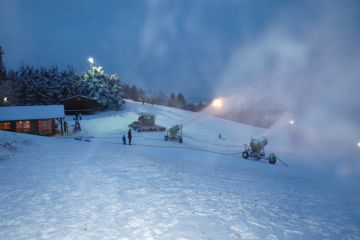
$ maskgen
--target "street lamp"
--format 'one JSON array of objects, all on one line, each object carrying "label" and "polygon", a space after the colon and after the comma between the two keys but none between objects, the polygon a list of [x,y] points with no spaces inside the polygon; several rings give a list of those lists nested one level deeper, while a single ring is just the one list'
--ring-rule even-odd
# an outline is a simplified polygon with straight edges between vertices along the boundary
[{"label": "street lamp", "polygon": [[213,107],[218,109],[221,108],[223,105],[223,99],[221,98],[216,98],[212,101],[211,106],[213,106]]},{"label": "street lamp", "polygon": [[93,57],[89,57],[88,60],[88,61],[91,65],[94,64],[94,58]]}]

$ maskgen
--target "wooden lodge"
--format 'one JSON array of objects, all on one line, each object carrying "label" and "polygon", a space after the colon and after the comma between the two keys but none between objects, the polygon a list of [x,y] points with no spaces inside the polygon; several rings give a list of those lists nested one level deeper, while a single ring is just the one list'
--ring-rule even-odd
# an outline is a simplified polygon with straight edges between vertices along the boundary
[{"label": "wooden lodge", "polygon": [[11,131],[16,132],[33,134],[38,135],[45,135],[47,136],[56,134],[56,125],[60,126],[61,132],[63,128],[63,120],[65,116],[64,111],[64,105],[42,105],[40,106],[14,106],[0,107],[0,130]]},{"label": "wooden lodge", "polygon": [[63,105],[64,103],[65,114],[68,115],[75,115],[79,113],[84,114],[92,114],[100,110],[104,110],[104,107],[100,104],[94,99],[84,96],[79,95],[64,99],[62,101]]}]

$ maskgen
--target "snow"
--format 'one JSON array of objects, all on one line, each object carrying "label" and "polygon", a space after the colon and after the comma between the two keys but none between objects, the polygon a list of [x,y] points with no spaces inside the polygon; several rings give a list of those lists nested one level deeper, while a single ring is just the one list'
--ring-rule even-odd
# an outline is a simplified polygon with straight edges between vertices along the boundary
[{"label": "snow", "polygon": [[[271,165],[264,161],[243,160],[239,154],[251,137],[263,136],[264,130],[212,117],[202,113],[194,113],[166,107],[136,103],[128,101],[126,109],[118,112],[106,112],[90,116],[83,116],[81,123],[82,131],[76,135],[52,138],[4,132],[0,132],[0,153],[4,156],[0,163],[0,239],[290,239],[360,239],[360,191],[357,177],[339,178],[330,173],[310,168],[301,164],[301,159],[309,156],[290,153],[283,151],[276,152],[290,167],[281,164]],[[183,123],[184,143],[162,141],[164,133],[133,133],[134,146],[122,145],[121,136],[126,133],[128,124],[137,119],[140,112],[151,112],[157,115],[156,123],[168,127],[178,123]],[[268,151],[273,151],[272,138],[269,138]],[[14,147],[10,149],[5,147],[6,142]],[[219,132],[226,139],[218,139]],[[74,140],[75,136],[87,141]],[[66,120],[71,123],[70,117]]]},{"label": "snow", "polygon": [[62,101],[65,101],[70,99],[83,98],[94,100],[96,101],[96,99],[87,97],[87,96],[80,95],[76,95],[74,96],[73,96],[62,99]]},{"label": "snow", "polygon": [[64,110],[64,106],[62,105],[43,105],[39,106],[16,106],[0,107],[0,121],[19,120],[26,120],[41,119],[60,118],[65,117]]}]

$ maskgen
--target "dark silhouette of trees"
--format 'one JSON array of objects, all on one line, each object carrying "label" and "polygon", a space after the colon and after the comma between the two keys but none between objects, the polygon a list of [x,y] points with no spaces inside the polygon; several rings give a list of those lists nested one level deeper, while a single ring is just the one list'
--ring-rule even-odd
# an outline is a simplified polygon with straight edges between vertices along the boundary
[{"label": "dark silhouette of trees", "polygon": [[[92,66],[85,72],[81,75],[77,75],[71,66],[61,72],[57,67],[43,68],[37,68],[27,65],[23,65],[16,71],[9,71],[6,81],[0,82],[0,89],[6,89],[6,97],[1,90],[0,95],[3,99],[8,99],[7,104],[18,105],[37,105],[56,104],[61,103],[62,99],[78,95],[83,95],[94,99],[101,104],[107,109],[119,109],[123,103],[121,83],[119,79],[116,75],[107,75],[101,68]],[[5,100],[1,100],[2,104]]]}]

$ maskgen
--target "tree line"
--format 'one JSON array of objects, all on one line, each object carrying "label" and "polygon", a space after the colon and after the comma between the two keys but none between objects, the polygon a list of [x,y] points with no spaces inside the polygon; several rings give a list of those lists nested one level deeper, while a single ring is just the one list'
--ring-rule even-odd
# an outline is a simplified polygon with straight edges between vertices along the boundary
[{"label": "tree line", "polygon": [[3,105],[38,105],[59,104],[64,99],[74,96],[81,95],[94,99],[106,109],[120,109],[123,103],[122,95],[123,95],[121,83],[117,75],[109,75],[104,72],[101,67],[92,66],[82,74],[78,75],[72,67],[68,67],[67,69],[60,71],[57,67],[39,68],[27,65],[23,65],[16,71],[11,70],[6,73],[6,77],[0,83],[0,95],[1,99],[0,103]]},{"label": "tree line", "polygon": [[178,94],[172,93],[168,96],[161,90],[157,91],[146,91],[139,87],[135,85],[123,84],[124,98],[133,100],[134,101],[146,103],[150,104],[154,104],[172,107],[192,111],[199,111],[203,109],[206,105],[201,102],[202,101],[196,102],[187,101],[183,94],[180,91]]},{"label": "tree line", "polygon": [[23,65],[17,70],[8,70],[0,82],[0,105],[36,105],[59,104],[65,99],[73,96],[82,95],[94,99],[106,109],[120,109],[124,103],[123,98],[129,99],[145,103],[168,106],[193,111],[198,111],[206,106],[200,102],[195,103],[186,100],[182,93],[172,93],[168,96],[162,91],[147,91],[135,85],[131,85],[121,82],[119,78],[116,74],[107,75],[101,67],[91,66],[82,74],[77,74],[73,67],[68,66],[65,70],[59,70],[58,67],[51,67],[47,68],[41,67],[35,67],[28,65]]}]

